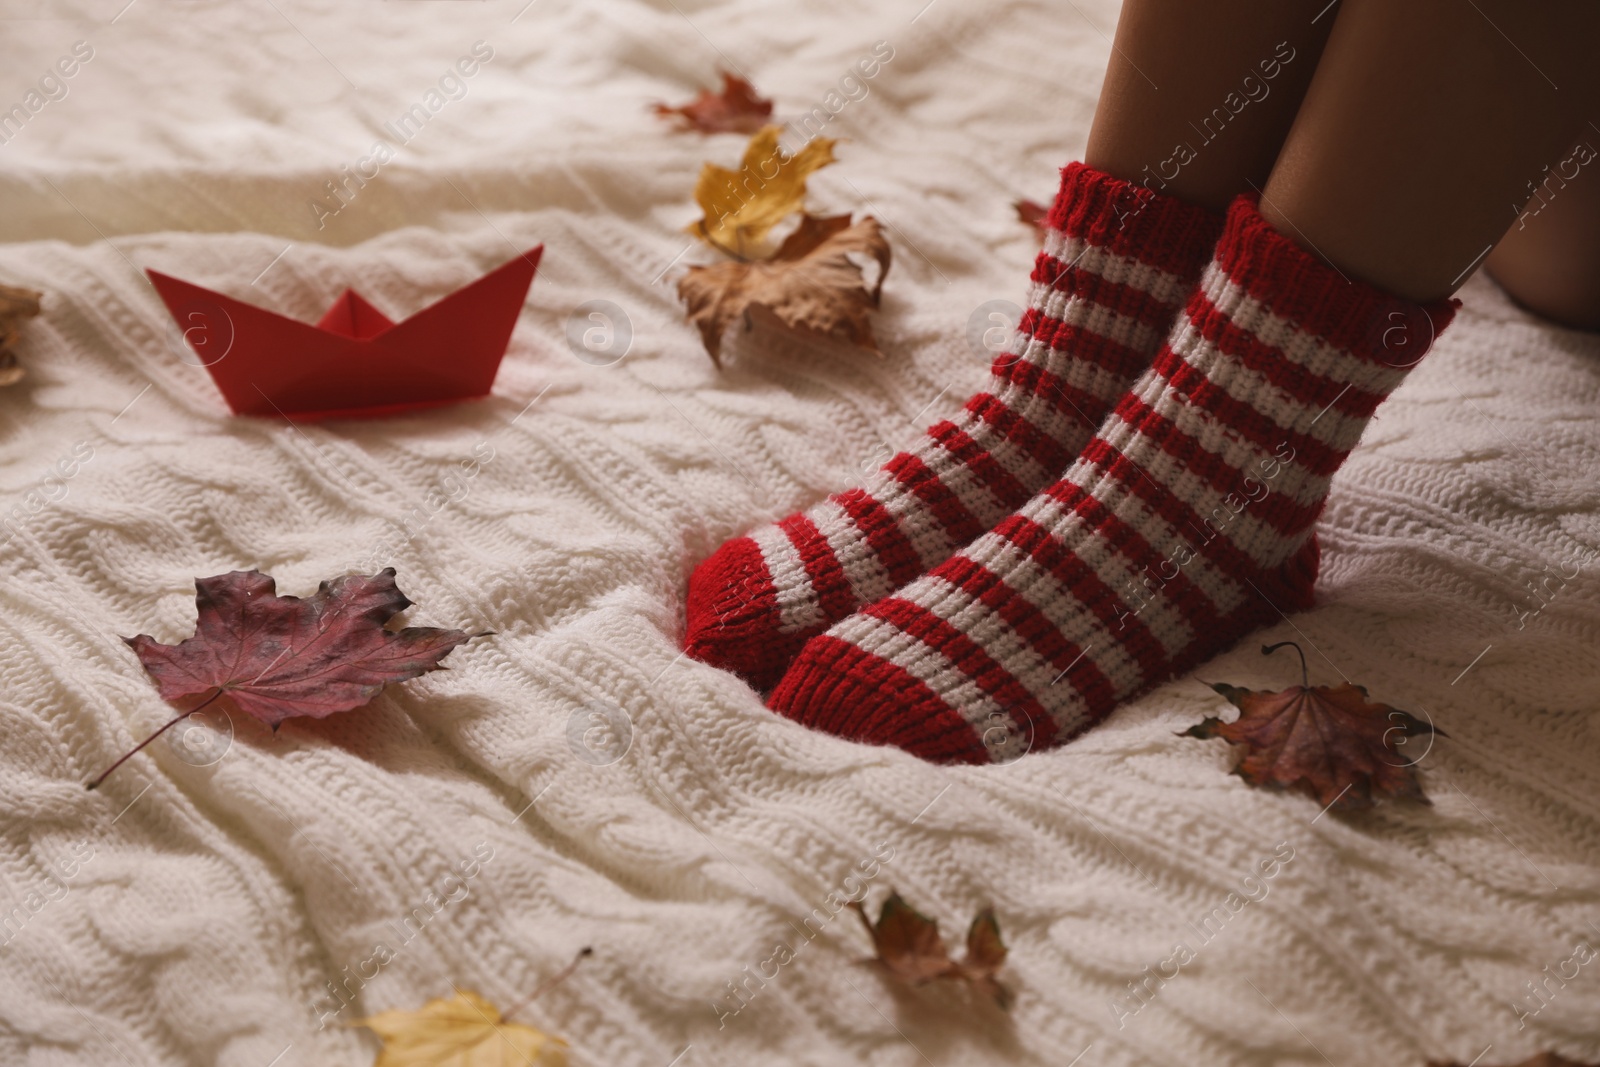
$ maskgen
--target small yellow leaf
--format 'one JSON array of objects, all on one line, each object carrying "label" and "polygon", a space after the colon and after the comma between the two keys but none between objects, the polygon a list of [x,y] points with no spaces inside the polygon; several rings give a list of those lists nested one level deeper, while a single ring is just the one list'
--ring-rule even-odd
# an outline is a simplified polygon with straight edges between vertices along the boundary
[{"label": "small yellow leaf", "polygon": [[833,162],[834,139],[815,137],[793,156],[786,155],[779,144],[780,126],[767,125],[755,134],[747,146],[738,172],[708,162],[704,166],[695,187],[695,199],[705,216],[687,228],[689,233],[742,257],[776,225],[803,207],[808,175]]},{"label": "small yellow leaf", "polygon": [[567,1042],[526,1025],[503,1021],[497,1008],[475,992],[458,990],[453,998],[432,1000],[415,1012],[391,1010],[356,1022],[376,1032],[384,1046],[373,1067],[567,1067]]}]

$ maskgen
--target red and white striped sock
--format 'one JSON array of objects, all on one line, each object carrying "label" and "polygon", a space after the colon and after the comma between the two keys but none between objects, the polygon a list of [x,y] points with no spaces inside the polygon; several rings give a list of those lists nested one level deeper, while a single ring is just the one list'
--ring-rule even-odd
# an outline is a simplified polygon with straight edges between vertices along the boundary
[{"label": "red and white striped sock", "polygon": [[866,484],[834,495],[817,506],[727,542],[692,573],[688,588],[686,651],[698,660],[739,673],[759,689],[770,689],[808,638],[938,565],[1020,506],[1068,465],[1134,378],[1148,366],[1204,264],[1223,220],[1214,213],[1076,163],[1064,168],[1045,243],[1033,269],[1030,303],[1008,350],[995,359],[986,389],[973,397],[956,419],[932,425],[914,450],[893,456]]},{"label": "red and white striped sock", "polygon": [[1342,277],[1271,228],[1248,197],[1233,205],[1213,259],[1153,366],[1138,380],[1062,480],[931,573],[809,641],[770,698],[770,707],[801,723],[849,738],[899,747],[940,762],[1006,762],[1022,752],[1063,742],[1154,683],[1202,663],[1285,610],[1307,608],[1317,563],[1312,527],[1324,504],[1330,481],[1379,405],[1454,314],[1454,300],[1419,306]]}]

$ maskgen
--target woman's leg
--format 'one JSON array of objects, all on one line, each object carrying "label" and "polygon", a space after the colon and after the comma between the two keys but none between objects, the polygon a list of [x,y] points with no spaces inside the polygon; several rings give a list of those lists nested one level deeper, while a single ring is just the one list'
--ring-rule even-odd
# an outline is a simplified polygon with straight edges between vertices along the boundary
[{"label": "woman's leg", "polygon": [[1592,44],[1600,37],[1600,5],[1572,0],[1533,4],[1515,0],[1345,0],[1326,50],[1262,195],[1261,212],[1275,227],[1339,270],[1415,301],[1433,300],[1454,292],[1506,231],[1508,207],[1525,204],[1544,167],[1562,159],[1596,94]]},{"label": "woman's leg", "polygon": [[1265,182],[1310,82],[1338,9],[1337,0],[1232,0],[1226,3],[1198,3],[1193,0],[1127,0],[1120,14],[1113,47],[1085,153],[1085,162],[1125,180],[1140,182],[1184,200],[1222,212],[1240,191]]},{"label": "woman's leg", "polygon": [[[1307,604],[1317,562],[1312,530],[1337,471],[1374,412],[1452,315],[1450,294],[1506,229],[1506,212],[1577,127],[1568,109],[1585,98],[1581,60],[1599,14],[1575,3],[1515,6],[1507,0],[1346,0],[1258,207],[1249,198],[1235,202],[1214,254],[1152,367],[1135,382],[1063,478],[933,572],[810,641],[775,691],[769,705],[808,725],[945,761],[1006,761],[1029,749],[1063,742],[1164,677],[1192,669],[1254,629]],[[1338,801],[1345,807],[1371,802],[1364,785]]]},{"label": "woman's leg", "polygon": [[1600,330],[1600,175],[1600,131],[1589,128],[1570,150],[1549,165],[1549,170],[1530,180],[1536,191],[1484,264],[1496,282],[1519,304],[1562,325],[1577,329]]}]

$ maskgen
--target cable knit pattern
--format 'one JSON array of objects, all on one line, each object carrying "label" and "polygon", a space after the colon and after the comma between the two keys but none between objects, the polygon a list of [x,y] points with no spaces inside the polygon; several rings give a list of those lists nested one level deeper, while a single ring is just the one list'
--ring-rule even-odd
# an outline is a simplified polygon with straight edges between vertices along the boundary
[{"label": "cable knit pattern", "polygon": [[[970,309],[1015,292],[1037,249],[1008,202],[1049,193],[1058,162],[1080,152],[1115,10],[1086,0],[1078,13],[944,0],[925,9],[824,2],[784,11],[726,3],[577,5],[508,3],[309,6],[139,1],[110,26],[116,5],[3,24],[20,87],[85,35],[97,56],[1,153],[0,280],[47,291],[20,351],[31,376],[0,395],[0,512],[23,511],[0,551],[0,903],[0,1063],[368,1067],[374,1046],[348,1019],[472,987],[508,1007],[588,944],[595,956],[520,1016],[571,1037],[577,1067],[951,1064],[1141,1065],[1406,1064],[1434,1058],[1509,1064],[1542,1047],[1599,1060],[1600,973],[1585,965],[1521,1031],[1510,1006],[1600,923],[1599,666],[1600,342],[1535,324],[1478,281],[1448,335],[1384,406],[1339,474],[1318,529],[1324,549],[1319,607],[1261,635],[1305,642],[1315,681],[1350,678],[1449,731],[1422,763],[1433,805],[1349,821],[1229,776],[1225,746],[1174,735],[1224,705],[1193,676],[1163,686],[1065,747],[1002,767],[950,768],[828,737],[775,716],[735,677],[680,657],[686,574],[728,537],[826,497],[980,388],[987,368],[960,340]],[[819,209],[881,212],[897,253],[877,324],[885,359],[740,333],[717,375],[670,289],[700,164],[737,159],[739,139],[668,136],[641,102],[680,99],[728,53],[791,115],[816,102],[882,38],[896,55],[829,129],[853,138],[812,185]],[[409,313],[539,240],[549,249],[490,401],[419,416],[299,427],[230,418],[205,372],[174,354],[166,312],[133,268],[151,266],[310,320],[352,281],[388,315]],[[296,595],[335,572],[387,562],[396,565],[412,623],[496,630],[362,711],[269,733],[238,720],[225,755],[157,742],[93,794],[82,783],[169,715],[118,634],[188,635],[195,576],[258,565]],[[897,994],[864,967],[865,936],[828,896],[876,861],[872,905],[893,885],[951,932],[992,902],[1011,946],[1012,1024],[969,1013],[948,989]],[[480,36],[496,56],[323,232],[305,202]],[[632,318],[633,349],[607,368],[578,361],[564,341],[568,315],[590,299],[611,299]],[[1297,668],[1244,647],[1206,665],[1198,677],[1261,688],[1295,681]],[[1283,842],[1294,857],[1203,946],[1194,932]],[[1152,979],[1182,939],[1196,956],[1162,985]],[[467,480],[460,465],[486,442],[494,457]],[[480,843],[495,851],[473,878],[459,873]],[[334,1019],[328,982],[357,987]]]}]

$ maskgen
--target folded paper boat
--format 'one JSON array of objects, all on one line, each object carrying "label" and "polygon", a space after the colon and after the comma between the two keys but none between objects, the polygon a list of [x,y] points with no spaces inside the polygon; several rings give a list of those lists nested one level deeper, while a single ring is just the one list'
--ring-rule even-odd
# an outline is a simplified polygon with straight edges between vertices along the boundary
[{"label": "folded paper boat", "polygon": [[351,289],[346,289],[315,326],[248,304],[153,270],[146,272],[177,324],[185,343],[201,359],[234,414],[303,420],[378,416],[471,400],[488,395],[542,255],[542,244],[396,324]]}]

